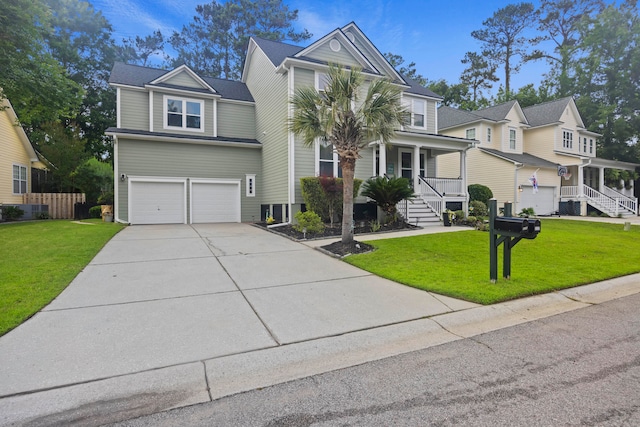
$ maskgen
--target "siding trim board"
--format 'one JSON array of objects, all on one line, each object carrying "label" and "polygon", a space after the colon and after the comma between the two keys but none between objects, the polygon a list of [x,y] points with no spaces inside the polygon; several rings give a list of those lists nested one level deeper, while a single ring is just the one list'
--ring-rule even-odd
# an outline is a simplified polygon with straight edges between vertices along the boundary
[{"label": "siding trim board", "polygon": [[122,129],[116,129],[110,128],[105,131],[106,135],[142,141],[156,141],[206,145],[239,147],[248,148],[261,149],[262,145],[256,140],[247,139],[225,138],[219,137],[215,138],[211,137],[203,137],[199,138],[195,136],[171,134],[167,133],[154,133],[142,131]]}]

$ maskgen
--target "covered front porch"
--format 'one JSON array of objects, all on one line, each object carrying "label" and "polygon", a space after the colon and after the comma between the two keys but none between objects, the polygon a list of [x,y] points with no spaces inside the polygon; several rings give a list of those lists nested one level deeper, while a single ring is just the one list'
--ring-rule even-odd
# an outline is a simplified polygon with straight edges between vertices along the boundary
[{"label": "covered front porch", "polygon": [[608,169],[634,172],[639,165],[633,163],[621,162],[604,159],[591,158],[582,164],[566,166],[567,173],[561,183],[560,193],[561,201],[574,202],[580,202],[580,215],[587,215],[588,205],[610,216],[637,216],[639,212],[638,200],[634,195],[634,179],[623,180],[614,188],[607,185],[605,177]]},{"label": "covered front porch", "polygon": [[[426,225],[431,222],[439,222],[446,207],[455,205],[459,209],[468,210],[468,198],[466,170],[466,158],[467,150],[473,146],[473,140],[429,134],[429,135],[405,132],[399,132],[397,140],[389,147],[375,143],[374,170],[377,176],[402,177],[406,178],[411,182],[416,197],[403,203],[398,206],[400,214],[410,223],[417,225]],[[436,177],[436,168],[438,156],[455,152],[459,154],[461,176],[456,178]]]}]

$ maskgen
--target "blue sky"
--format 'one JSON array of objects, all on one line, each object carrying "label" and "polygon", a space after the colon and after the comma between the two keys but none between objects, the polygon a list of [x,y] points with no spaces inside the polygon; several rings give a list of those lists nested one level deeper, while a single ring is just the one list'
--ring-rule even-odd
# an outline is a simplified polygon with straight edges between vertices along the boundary
[{"label": "blue sky", "polygon": [[[491,16],[494,11],[513,2],[492,0],[405,1],[361,0],[350,1],[330,0],[320,1],[284,0],[291,8],[299,10],[299,18],[295,25],[297,29],[305,28],[313,34],[312,41],[335,29],[353,21],[360,27],[382,53],[391,52],[402,56],[408,62],[414,61],[419,73],[432,80],[443,78],[450,82],[457,82],[464,66],[460,61],[467,51],[480,51],[480,45],[469,33],[482,27],[482,21]],[[167,36],[193,20],[196,5],[207,2],[202,0],[88,0],[113,24],[115,40],[138,35],[144,36],[159,28]],[[520,73],[512,76],[512,87],[518,88],[528,83],[538,84],[547,68],[546,64],[539,62],[524,65]],[[537,6],[540,1],[532,1]],[[499,69],[498,76],[503,76]]]}]

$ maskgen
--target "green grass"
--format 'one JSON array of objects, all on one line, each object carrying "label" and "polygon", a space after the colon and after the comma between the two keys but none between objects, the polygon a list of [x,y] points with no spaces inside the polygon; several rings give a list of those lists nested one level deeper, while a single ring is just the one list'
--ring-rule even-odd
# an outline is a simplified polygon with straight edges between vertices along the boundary
[{"label": "green grass", "polygon": [[535,240],[521,240],[512,250],[511,280],[502,279],[502,244],[498,252],[498,281],[493,285],[489,279],[489,233],[472,230],[374,241],[369,243],[376,247],[376,251],[366,254],[348,256],[345,261],[382,277],[424,290],[483,304],[488,304],[571,287],[640,272],[640,227],[632,226],[630,231],[623,231],[623,225],[553,219],[543,220],[541,232]]},{"label": "green grass", "polygon": [[99,251],[123,226],[113,223],[104,223],[99,220],[89,220],[84,224],[59,220],[47,220],[32,222],[19,222],[0,225],[0,336],[14,328],[37,312],[51,301],[65,288]]}]

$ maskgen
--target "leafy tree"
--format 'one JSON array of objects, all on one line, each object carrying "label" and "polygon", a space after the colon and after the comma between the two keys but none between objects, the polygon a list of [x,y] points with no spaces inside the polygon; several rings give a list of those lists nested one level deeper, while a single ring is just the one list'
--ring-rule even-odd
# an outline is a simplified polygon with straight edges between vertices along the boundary
[{"label": "leafy tree", "polygon": [[494,12],[492,16],[483,22],[484,29],[472,31],[471,36],[482,42],[483,52],[486,52],[490,60],[502,65],[504,70],[504,85],[506,94],[509,95],[511,90],[511,74],[518,72],[522,64],[514,59],[518,56],[524,57],[531,42],[522,34],[525,29],[534,24],[537,14],[533,4],[524,2],[517,4],[511,4]]},{"label": "leafy tree", "polygon": [[171,64],[175,65],[185,63],[198,72],[215,77],[221,77],[229,79],[239,79],[244,61],[246,46],[250,35],[276,41],[292,40],[297,42],[311,37],[307,30],[296,32],[291,24],[298,16],[298,10],[292,10],[280,0],[230,0],[223,3],[215,1],[197,6],[194,21],[184,26],[180,33],[174,32],[169,41],[178,54]]},{"label": "leafy tree", "polygon": [[468,66],[463,71],[460,78],[461,82],[469,87],[472,93],[471,101],[475,109],[479,108],[479,101],[483,95],[482,90],[488,90],[492,88],[494,83],[499,80],[495,73],[497,68],[495,64],[487,60],[485,53],[479,54],[475,52],[467,52],[461,62]]},{"label": "leafy tree", "polygon": [[582,21],[590,20],[593,14],[604,7],[602,0],[542,0],[539,10],[540,16],[538,29],[545,34],[541,39],[553,41],[553,52],[547,52],[537,49],[527,55],[526,60],[546,59],[551,66],[548,80],[556,83],[558,97],[568,96],[572,94],[572,76],[570,72],[578,50],[580,41],[579,26]]},{"label": "leafy tree", "polygon": [[597,15],[593,22],[583,22],[579,28],[581,39],[580,49],[584,51],[586,56],[575,64],[578,93],[577,103],[582,115],[591,130],[601,133],[599,155],[606,158],[636,162],[639,160],[634,145],[640,135],[640,67],[640,18],[635,0],[624,1],[618,8],[615,4],[610,5]]},{"label": "leafy tree", "polygon": [[409,78],[417,82],[421,85],[426,87],[427,83],[428,82],[426,78],[417,72],[415,61],[405,65],[405,60],[401,55],[397,55],[390,52],[384,54],[384,56],[387,60],[398,72],[404,76]]},{"label": "leafy tree", "polygon": [[397,220],[397,210],[396,205],[402,200],[415,197],[411,184],[407,178],[397,177],[389,178],[380,176],[367,179],[363,185],[362,195],[373,199],[385,214],[387,221],[393,221]]},{"label": "leafy tree", "polygon": [[94,156],[80,165],[71,173],[70,177],[73,181],[74,186],[86,195],[86,199],[89,205],[95,205],[98,201],[98,199],[110,192],[113,192],[113,169],[111,165],[107,163],[98,161]]},{"label": "leafy tree", "polygon": [[86,161],[89,156],[84,149],[84,144],[78,127],[65,127],[60,123],[45,124],[43,130],[45,135],[41,144],[40,150],[44,157],[44,162],[51,173],[56,192],[75,192],[78,188],[75,183],[75,177],[73,173],[80,165]]},{"label": "leafy tree", "polygon": [[316,140],[320,139],[333,145],[339,157],[343,175],[343,203],[342,242],[347,244],[353,241],[353,230],[351,226],[353,219],[354,177],[356,161],[360,156],[360,151],[373,141],[379,141],[385,144],[389,143],[404,120],[406,113],[400,102],[401,89],[382,78],[370,81],[365,93],[365,77],[357,67],[349,71],[339,66],[330,66],[327,84],[324,91],[320,92],[311,87],[299,88],[295,93],[291,102],[293,107],[293,116],[289,125],[294,133],[301,136],[305,145],[312,146]]}]

